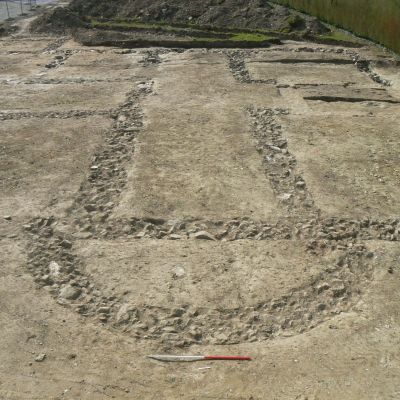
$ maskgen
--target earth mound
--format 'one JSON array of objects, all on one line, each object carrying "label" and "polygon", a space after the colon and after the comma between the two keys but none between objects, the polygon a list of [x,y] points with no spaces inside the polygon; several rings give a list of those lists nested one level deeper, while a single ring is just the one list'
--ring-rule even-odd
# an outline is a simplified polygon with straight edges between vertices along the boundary
[{"label": "earth mound", "polygon": [[72,0],[68,8],[56,10],[45,16],[34,25],[42,29],[61,31],[68,27],[74,27],[83,23],[81,19],[90,18],[133,20],[143,22],[161,22],[173,24],[187,24],[201,26],[207,26],[256,29],[264,29],[289,32],[304,31],[314,34],[320,34],[330,31],[325,25],[315,18],[291,10],[285,7],[262,0],[169,0],[118,0],[114,1],[102,0]]},{"label": "earth mound", "polygon": [[73,29],[85,27],[85,23],[78,14],[68,8],[58,7],[57,8],[46,11],[31,23],[30,30],[33,32],[41,33],[50,32],[62,34]]}]

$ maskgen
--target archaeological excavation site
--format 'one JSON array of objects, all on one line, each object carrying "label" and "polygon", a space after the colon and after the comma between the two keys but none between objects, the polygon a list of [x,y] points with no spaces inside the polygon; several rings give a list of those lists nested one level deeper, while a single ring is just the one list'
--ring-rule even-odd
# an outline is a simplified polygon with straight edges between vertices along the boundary
[{"label": "archaeological excavation site", "polygon": [[[324,17],[292,1],[236,0],[90,0],[18,2],[0,0],[0,22],[0,400],[400,400],[400,74],[400,50],[391,39],[347,24],[346,19]],[[400,38],[400,4],[393,0],[379,3],[397,3],[398,13],[390,12]],[[366,7],[351,11],[363,18]],[[344,1],[329,2],[333,10]],[[371,12],[368,18],[387,18]]]}]

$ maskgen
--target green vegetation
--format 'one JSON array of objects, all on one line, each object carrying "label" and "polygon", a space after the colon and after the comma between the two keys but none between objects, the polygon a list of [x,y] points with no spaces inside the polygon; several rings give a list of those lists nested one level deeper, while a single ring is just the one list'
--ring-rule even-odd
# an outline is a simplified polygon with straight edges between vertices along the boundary
[{"label": "green vegetation", "polygon": [[297,15],[291,15],[291,16],[287,18],[286,22],[287,26],[281,29],[282,34],[283,33],[290,33],[293,31],[300,30],[305,28],[305,21],[301,16]]},{"label": "green vegetation", "polygon": [[330,23],[344,28],[364,37],[371,39],[384,45],[396,51],[400,52],[400,0],[272,0],[277,3],[292,7],[316,16]]},{"label": "green vegetation", "polygon": [[[259,29],[250,29],[220,28],[209,26],[200,26],[192,24],[177,24],[171,25],[164,22],[157,22],[147,23],[135,20],[123,20],[119,19],[111,20],[100,20],[92,18],[88,20],[93,28],[129,31],[152,31],[156,33],[173,33],[177,35],[186,36],[192,38],[189,40],[207,42],[228,41],[239,43],[242,42],[252,42],[255,44],[273,40],[278,38],[283,39],[290,39],[302,34],[297,32],[293,34],[290,27],[299,27],[304,25],[304,19],[300,16],[288,17],[288,30],[277,32]],[[333,32],[327,35],[319,35],[314,39],[352,43],[358,43],[357,38],[335,29]]]},{"label": "green vegetation", "polygon": [[343,31],[337,30],[333,30],[330,34],[320,35],[320,38],[323,39],[339,41],[357,44],[361,44],[362,40],[357,37],[356,37],[351,34],[342,32]]},{"label": "green vegetation", "polygon": [[290,29],[295,29],[303,27],[305,25],[305,21],[303,18],[296,14],[291,16],[287,19],[288,27],[289,25]]},{"label": "green vegetation", "polygon": [[237,33],[232,35],[229,39],[229,40],[236,41],[241,41],[258,42],[267,41],[273,38],[272,36],[268,36],[264,34],[256,33],[248,33],[244,32],[242,33]]},{"label": "green vegetation", "polygon": [[119,20],[100,21],[95,19],[91,19],[90,22],[93,28],[126,30],[142,30],[158,32],[164,32],[188,35],[189,36],[194,35],[193,41],[204,41],[209,42],[221,40],[227,40],[237,42],[261,42],[270,40],[274,38],[273,36],[269,35],[262,31],[257,31],[233,32],[228,29],[224,30],[211,30],[212,28],[205,27],[203,28],[193,25],[181,26],[170,25],[163,23],[145,23],[137,21]]}]

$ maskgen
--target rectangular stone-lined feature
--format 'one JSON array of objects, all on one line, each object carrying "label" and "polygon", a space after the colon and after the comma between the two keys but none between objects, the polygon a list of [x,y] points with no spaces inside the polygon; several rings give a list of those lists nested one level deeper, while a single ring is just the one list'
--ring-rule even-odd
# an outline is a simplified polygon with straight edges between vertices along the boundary
[{"label": "rectangular stone-lined feature", "polygon": [[363,74],[353,65],[332,65],[328,64],[298,63],[292,64],[276,62],[271,63],[252,61],[252,62],[247,61],[246,65],[253,80],[264,80],[275,79],[278,84],[294,85],[299,84],[334,84],[355,83],[358,85],[371,86],[375,86],[374,83],[367,74]]},{"label": "rectangular stone-lined feature", "polygon": [[97,146],[102,143],[105,133],[111,126],[110,120],[100,117],[92,117],[85,119],[68,119],[64,120],[50,119],[29,119],[2,121],[0,125],[0,193],[0,208],[4,215],[31,217],[43,213],[47,215],[60,213],[70,206],[82,182],[86,177],[92,155]]},{"label": "rectangular stone-lined feature", "polygon": [[255,88],[250,85],[243,85],[235,81],[228,67],[226,58],[217,54],[203,55],[199,52],[170,56],[167,64],[161,64],[158,74],[155,78],[155,96],[148,96],[143,104],[146,126],[138,138],[134,160],[129,172],[127,189],[123,193],[121,202],[114,215],[120,217],[153,217],[170,219],[191,217],[220,219],[247,216],[257,219],[269,219],[279,217],[278,206],[263,167],[261,158],[252,140],[246,108],[254,104],[275,105],[281,99],[276,88],[272,85]]}]

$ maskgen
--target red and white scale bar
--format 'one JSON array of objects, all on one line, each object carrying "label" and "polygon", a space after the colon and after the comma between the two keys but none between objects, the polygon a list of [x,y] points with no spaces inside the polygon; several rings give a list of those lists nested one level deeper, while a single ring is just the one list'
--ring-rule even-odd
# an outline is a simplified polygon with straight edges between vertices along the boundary
[{"label": "red and white scale bar", "polygon": [[170,362],[185,362],[208,361],[218,360],[241,361],[252,361],[251,357],[243,356],[223,356],[219,355],[201,356],[196,356],[174,355],[151,355],[147,357],[159,361]]}]

